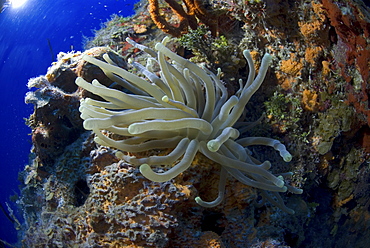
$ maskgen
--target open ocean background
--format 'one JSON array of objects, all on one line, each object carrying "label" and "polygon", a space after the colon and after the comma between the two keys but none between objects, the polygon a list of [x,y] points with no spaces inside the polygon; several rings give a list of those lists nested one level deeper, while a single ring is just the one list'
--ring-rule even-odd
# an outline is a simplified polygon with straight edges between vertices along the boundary
[{"label": "open ocean background", "polygon": [[[24,104],[24,96],[28,90],[26,85],[29,78],[45,74],[52,62],[56,60],[56,56],[60,51],[67,52],[72,50],[83,51],[83,37],[93,37],[93,29],[99,29],[102,23],[108,20],[111,15],[116,14],[123,16],[129,16],[134,14],[133,6],[139,0],[76,0],[72,1],[62,0],[28,0],[24,5],[18,8],[7,7],[0,15],[0,118],[1,136],[0,149],[1,153],[0,160],[0,202],[6,208],[5,202],[9,203],[16,212],[17,217],[21,216],[15,204],[10,201],[9,196],[19,193],[18,174],[28,162],[28,156],[31,146],[30,128],[26,126],[24,120],[33,112],[33,106]],[[13,244],[17,241],[17,233],[12,224],[0,210],[0,239]],[[53,54],[49,48],[48,39],[50,42]]]}]

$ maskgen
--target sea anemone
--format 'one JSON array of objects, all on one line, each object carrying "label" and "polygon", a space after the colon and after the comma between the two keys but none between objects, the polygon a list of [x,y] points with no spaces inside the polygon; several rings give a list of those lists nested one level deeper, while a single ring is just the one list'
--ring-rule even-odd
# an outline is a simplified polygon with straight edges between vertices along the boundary
[{"label": "sea anemone", "polygon": [[[240,88],[233,96],[229,97],[226,89],[219,77],[205,68],[201,68],[171,51],[165,45],[170,38],[166,38],[155,46],[156,52],[129,39],[128,42],[151,56],[146,67],[136,62],[131,63],[147,80],[116,66],[106,53],[103,57],[106,62],[84,55],[82,59],[100,67],[108,77],[118,84],[124,87],[126,91],[122,91],[107,87],[94,80],[90,83],[78,77],[75,84],[102,98],[106,101],[101,101],[88,98],[82,99],[80,109],[84,128],[92,131],[96,134],[95,143],[121,150],[115,155],[131,164],[140,166],[141,173],[147,178],[156,182],[162,182],[170,180],[189,168],[198,151],[221,165],[218,197],[209,203],[196,196],[196,202],[205,207],[213,207],[221,203],[224,197],[227,174],[231,175],[244,184],[260,189],[263,197],[267,198],[270,202],[288,213],[295,213],[285,206],[279,193],[289,191],[299,194],[303,191],[286,184],[283,179],[291,173],[275,175],[268,171],[272,164],[268,161],[260,162],[251,156],[251,152],[246,147],[253,145],[264,145],[273,147],[287,163],[293,158],[284,145],[274,139],[262,137],[246,137],[238,139],[241,132],[236,128],[250,98],[262,84],[272,58],[268,53],[264,55],[257,77],[250,53],[246,49],[243,53],[249,67],[249,74],[246,84],[239,80]],[[128,153],[166,148],[174,148],[169,154],[161,156],[155,155],[142,158],[136,158]],[[153,171],[151,165],[175,165],[164,172]],[[159,65],[159,76],[153,72],[153,65]],[[270,191],[276,198],[272,197],[266,191]],[[125,137],[118,139],[117,135]]]}]

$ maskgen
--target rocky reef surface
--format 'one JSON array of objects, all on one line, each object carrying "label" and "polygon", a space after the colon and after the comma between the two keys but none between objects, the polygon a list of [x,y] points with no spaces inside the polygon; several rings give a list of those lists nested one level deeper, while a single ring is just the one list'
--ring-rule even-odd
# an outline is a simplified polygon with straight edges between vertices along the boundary
[{"label": "rocky reef surface", "polygon": [[[135,72],[126,62],[130,59],[145,64],[147,57],[138,49],[125,42],[128,37],[151,48],[166,35],[152,20],[156,7],[171,29],[182,28],[168,46],[182,56],[215,72],[221,67],[223,81],[231,94],[237,90],[239,78],[245,79],[248,73],[242,51],[249,49],[258,69],[263,54],[267,52],[274,56],[273,63],[264,82],[247,106],[249,121],[255,121],[265,112],[260,124],[247,131],[247,135],[271,137],[280,140],[293,155],[293,160],[286,165],[277,155],[263,147],[256,146],[250,150],[261,160],[270,160],[276,171],[293,171],[290,184],[303,189],[303,195],[283,195],[286,205],[296,211],[292,216],[267,203],[259,204],[260,197],[255,189],[229,177],[227,184],[225,201],[215,208],[202,208],[193,199],[200,195],[206,200],[214,199],[218,191],[217,186],[218,176],[212,173],[221,166],[198,153],[190,168],[171,181],[156,184],[142,176],[138,168],[116,158],[114,149],[95,144],[93,133],[84,130],[79,110],[80,99],[92,94],[75,85],[75,78],[81,77],[90,82],[94,79],[107,86],[118,87],[97,67],[82,60],[80,52],[61,53],[45,75],[30,80],[28,85],[32,90],[26,95],[26,102],[36,106],[26,123],[31,127],[33,144],[29,163],[20,174],[22,189],[18,202],[26,223],[20,233],[23,247],[367,247],[370,238],[370,166],[370,73],[370,9],[361,1],[273,1],[253,1],[225,0],[213,1],[194,10],[196,23],[189,16],[186,29],[181,24],[183,17],[164,1],[139,2],[135,16],[123,18],[115,15],[87,44],[85,54],[101,59],[107,52],[118,66]],[[149,154],[167,154],[168,150],[154,148]],[[177,1],[184,9],[187,2]],[[148,156],[148,152],[135,155]],[[213,20],[205,22],[204,16]]]}]

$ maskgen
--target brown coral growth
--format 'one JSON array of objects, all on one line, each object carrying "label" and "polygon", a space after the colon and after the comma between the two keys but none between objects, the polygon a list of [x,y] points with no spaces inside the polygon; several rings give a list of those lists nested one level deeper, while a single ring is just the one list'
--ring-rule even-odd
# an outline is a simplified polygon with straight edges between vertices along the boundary
[{"label": "brown coral growth", "polygon": [[[323,5],[326,10],[331,25],[335,30],[338,37],[336,43],[341,44],[347,49],[344,51],[340,50],[344,57],[342,61],[337,61],[338,65],[341,69],[341,74],[348,83],[355,81],[360,81],[358,87],[349,86],[348,103],[353,104],[357,111],[365,116],[364,121],[370,126],[370,119],[369,98],[370,92],[367,84],[368,84],[370,77],[369,71],[370,61],[370,48],[368,40],[370,37],[370,23],[363,18],[366,16],[366,10],[353,3],[349,3],[340,8],[333,2],[329,0],[323,0]],[[360,78],[356,78],[351,68],[356,68],[360,74]],[[352,10],[349,12],[344,10],[350,9]]]},{"label": "brown coral growth", "polygon": [[205,8],[203,2],[199,0],[183,0],[187,10],[185,11],[182,5],[180,5],[177,1],[173,0],[165,0],[165,1],[176,15],[179,21],[178,25],[171,25],[160,13],[160,9],[158,0],[149,0],[149,11],[152,19],[155,24],[164,32],[173,36],[178,37],[183,34],[187,33],[189,27],[193,29],[197,29],[197,18],[203,23],[210,28],[212,34],[215,35],[217,34],[217,19],[215,19],[216,16]]}]

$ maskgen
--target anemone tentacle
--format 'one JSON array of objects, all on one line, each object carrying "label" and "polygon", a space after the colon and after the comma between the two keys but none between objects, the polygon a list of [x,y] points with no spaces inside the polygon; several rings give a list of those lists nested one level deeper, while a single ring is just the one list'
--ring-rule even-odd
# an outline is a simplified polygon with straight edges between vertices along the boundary
[{"label": "anemone tentacle", "polygon": [[[107,56],[103,56],[105,62],[84,54],[83,59],[101,68],[106,75],[132,93],[127,93],[104,86],[94,79],[91,84],[80,78],[76,78],[76,85],[101,97],[106,101],[100,101],[87,98],[82,100],[80,109],[85,129],[92,130],[96,135],[95,142],[118,149],[117,157],[140,167],[141,174],[152,181],[161,182],[170,180],[189,168],[198,151],[221,166],[220,177],[218,188],[219,192],[215,200],[207,202],[196,196],[196,202],[205,207],[215,207],[224,199],[227,176],[231,175],[244,184],[260,189],[263,197],[286,212],[294,214],[294,211],[286,207],[278,192],[289,191],[298,195],[303,191],[286,184],[284,177],[291,174],[274,175],[269,170],[272,164],[268,161],[260,162],[251,155],[247,147],[253,145],[267,145],[278,151],[285,162],[291,161],[292,156],[281,142],[270,138],[260,137],[252,137],[238,138],[245,128],[237,129],[241,126],[238,121],[245,111],[245,106],[263,82],[272,59],[268,53],[263,56],[259,71],[256,75],[251,55],[246,49],[243,53],[249,68],[249,75],[245,85],[240,80],[240,88],[235,95],[228,97],[226,88],[218,76],[208,70],[200,67],[172,52],[165,45],[168,41],[168,37],[155,46],[156,52],[131,40],[128,42],[152,56],[146,68],[135,62],[131,62],[146,79],[136,75],[116,66]],[[150,150],[158,148],[174,148],[168,155],[139,158],[123,154],[127,152],[134,152]],[[173,165],[173,167],[164,172],[156,172],[151,165]],[[108,132],[124,136],[127,138],[118,140],[104,134]],[[159,76],[152,72],[153,61],[157,62],[160,69]],[[271,197],[266,191],[271,191],[275,198]],[[258,121],[249,125],[258,125]]]}]

